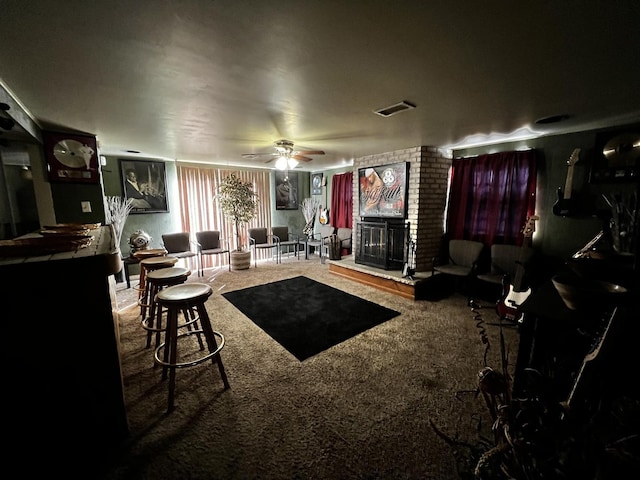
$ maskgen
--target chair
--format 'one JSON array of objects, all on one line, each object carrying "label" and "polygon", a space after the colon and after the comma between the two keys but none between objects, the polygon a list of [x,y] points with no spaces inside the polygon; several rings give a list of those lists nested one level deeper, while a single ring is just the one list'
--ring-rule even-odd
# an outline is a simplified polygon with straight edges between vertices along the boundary
[{"label": "chair", "polygon": [[487,296],[489,295],[497,297],[499,313],[506,308],[512,308],[502,306],[509,295],[509,300],[513,299],[514,294],[521,300],[525,299],[528,293],[518,294],[512,292],[526,292],[528,289],[526,285],[525,277],[527,268],[534,254],[533,248],[526,246],[522,246],[498,244],[493,244],[490,250],[491,258],[490,271],[476,274],[476,279],[481,283],[476,286],[488,285],[490,287],[498,285],[501,287],[498,293],[492,288],[485,292]]},{"label": "chair", "polygon": [[495,244],[490,247],[491,260],[490,271],[478,274],[476,279],[493,284],[504,285],[504,281],[513,281],[518,273],[518,268],[521,264],[524,271],[534,252],[533,248],[513,245]]},{"label": "chair", "polygon": [[336,234],[340,243],[340,249],[346,251],[346,254],[351,254],[352,248],[352,229],[347,227],[341,227],[337,229]]},{"label": "chair", "polygon": [[[171,412],[174,408],[176,377],[176,369],[191,367],[210,361],[217,366],[226,391],[230,387],[220,354],[225,344],[224,336],[219,332],[213,330],[210,318],[207,311],[206,302],[213,292],[209,285],[200,283],[185,283],[167,287],[161,290],[156,297],[158,312],[166,311],[165,340],[156,347],[154,354],[155,363],[163,368],[162,376],[163,380],[169,379],[169,389],[167,413]],[[196,335],[199,340],[199,350],[205,350],[201,353],[195,351],[193,343],[182,340],[192,335]],[[182,333],[178,332],[182,328],[192,326],[196,328]],[[183,355],[178,354],[178,343],[182,343],[180,350],[189,350]],[[177,322],[181,312],[184,317],[184,322]],[[203,335],[205,342],[200,341]],[[157,325],[162,323],[158,320]]]},{"label": "chair", "polygon": [[160,343],[161,335],[165,330],[161,322],[163,313],[158,311],[156,296],[163,288],[179,284],[185,283],[192,272],[187,268],[170,266],[170,267],[158,269],[148,272],[146,280],[148,286],[150,303],[148,316],[142,316],[141,325],[147,332],[146,348],[150,348],[152,338],[155,333],[156,343],[156,348]]},{"label": "chair", "polygon": [[[472,280],[477,272],[478,262],[484,249],[484,244],[478,241],[454,239],[448,242],[448,258],[446,262],[435,256],[432,260],[432,277],[437,274],[442,274],[462,280]],[[469,290],[468,299],[471,302],[471,285],[468,285]]]},{"label": "chair", "polygon": [[312,236],[307,239],[305,257],[308,258],[310,247],[313,247],[319,251],[320,259],[324,263],[323,250],[328,249],[329,243],[329,237],[334,234],[336,230],[332,225],[327,224],[323,224],[319,226],[319,231],[314,233]]},{"label": "chair", "polygon": [[[191,234],[188,232],[177,232],[179,233],[163,234],[162,238],[163,245],[168,255],[181,259],[185,258],[197,257],[197,253],[192,250]],[[200,277],[200,270],[198,270],[198,274]]]},{"label": "chair", "polygon": [[206,255],[217,255],[227,253],[227,260],[229,271],[231,270],[230,250],[228,240],[221,238],[219,231],[210,231],[204,231],[196,232],[197,247],[200,258],[200,276],[203,276],[203,257]]},{"label": "chair", "polygon": [[269,249],[273,250],[276,255],[276,262],[280,264],[280,246],[278,237],[267,233],[267,229],[263,227],[248,228],[249,242],[250,249],[253,246],[254,256],[254,265],[257,269],[257,251]]},{"label": "chair", "polygon": [[297,258],[298,254],[299,236],[291,234],[286,226],[278,226],[272,228],[272,234],[277,237],[281,248],[280,251],[280,255],[283,247],[287,247],[287,253],[291,252],[290,251],[290,247],[294,247],[294,253]]}]

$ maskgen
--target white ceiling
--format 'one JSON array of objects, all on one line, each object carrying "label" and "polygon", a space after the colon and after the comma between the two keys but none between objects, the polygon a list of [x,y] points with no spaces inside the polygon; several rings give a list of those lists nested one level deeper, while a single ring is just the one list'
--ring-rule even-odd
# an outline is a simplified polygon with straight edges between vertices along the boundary
[{"label": "white ceiling", "polygon": [[[282,138],[293,141],[297,149],[323,149],[326,153],[301,166],[307,171],[334,167],[353,158],[422,145],[445,147],[468,141],[472,136],[503,135],[528,128],[544,135],[619,125],[640,121],[640,4],[637,0],[493,1],[332,1],[170,0],[102,1],[2,0],[0,10],[0,79],[42,126],[83,131],[97,135],[102,154],[124,155],[124,150],[138,150],[142,156],[263,167],[266,158],[244,161],[240,154],[273,151],[271,143]],[[418,107],[384,119],[372,111],[406,100]],[[556,114],[570,114],[569,121],[538,127],[534,120]]]}]

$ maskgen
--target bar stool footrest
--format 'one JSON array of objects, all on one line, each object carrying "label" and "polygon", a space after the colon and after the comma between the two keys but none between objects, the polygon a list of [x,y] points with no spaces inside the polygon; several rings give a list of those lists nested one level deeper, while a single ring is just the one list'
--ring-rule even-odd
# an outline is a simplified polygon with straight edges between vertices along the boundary
[{"label": "bar stool footrest", "polygon": [[[215,350],[199,358],[189,362],[181,362],[174,364],[161,360],[160,353],[165,347],[165,342],[161,343],[155,350],[154,357],[156,363],[161,366],[172,368],[184,368],[198,365],[207,361],[219,354],[224,346],[225,342],[224,336],[219,332],[213,331],[214,336],[219,338],[220,342]],[[191,335],[197,335],[204,334],[204,330],[193,330],[181,334],[177,336],[177,339]]]}]

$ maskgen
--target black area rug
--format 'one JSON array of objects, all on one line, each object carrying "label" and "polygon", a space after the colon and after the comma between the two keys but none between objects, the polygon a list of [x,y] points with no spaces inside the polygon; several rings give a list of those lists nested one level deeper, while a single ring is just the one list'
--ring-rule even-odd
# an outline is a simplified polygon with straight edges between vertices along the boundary
[{"label": "black area rug", "polygon": [[222,294],[225,298],[299,360],[302,361],[369,329],[399,315],[400,313],[302,276],[289,279],[234,291]]}]

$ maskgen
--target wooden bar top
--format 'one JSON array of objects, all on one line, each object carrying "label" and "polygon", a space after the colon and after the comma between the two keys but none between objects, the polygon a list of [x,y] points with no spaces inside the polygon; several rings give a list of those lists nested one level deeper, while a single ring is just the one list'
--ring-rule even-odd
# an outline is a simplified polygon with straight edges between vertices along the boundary
[{"label": "wooden bar top", "polygon": [[[100,256],[103,257],[106,275],[110,275],[119,272],[122,268],[121,257],[118,245],[115,244],[113,232],[111,226],[101,226],[94,230],[90,233],[94,238],[88,246],[66,251],[52,253],[36,254],[25,256],[11,256],[0,254],[0,266],[44,262],[69,260]],[[42,238],[43,236],[36,232],[19,237],[19,239]]]}]

